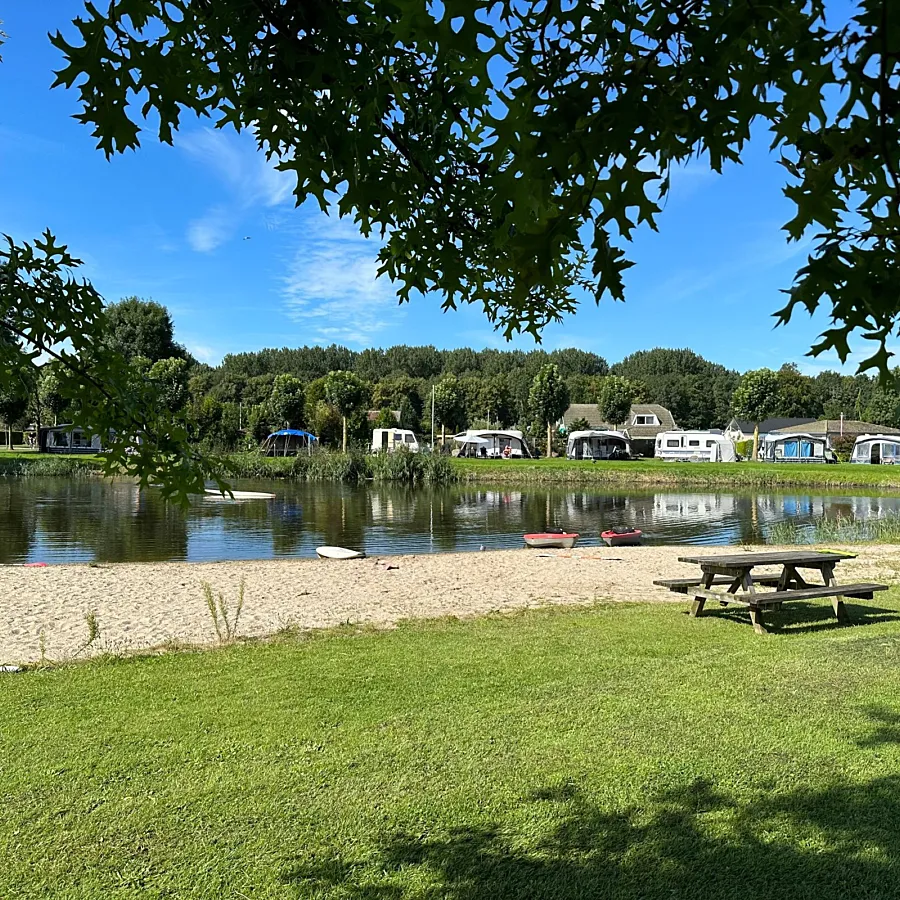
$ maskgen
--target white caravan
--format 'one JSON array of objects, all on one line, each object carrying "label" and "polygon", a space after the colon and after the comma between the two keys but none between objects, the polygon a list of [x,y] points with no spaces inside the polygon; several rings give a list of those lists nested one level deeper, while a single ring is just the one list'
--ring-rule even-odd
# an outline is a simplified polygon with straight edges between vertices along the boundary
[{"label": "white caravan", "polygon": [[395,428],[382,428],[373,430],[371,452],[393,452],[403,447],[414,453],[419,452],[420,447],[413,431]]},{"label": "white caravan", "polygon": [[873,435],[865,434],[857,437],[850,459],[850,463],[867,464],[900,464],[900,435]]},{"label": "white caravan", "polygon": [[521,431],[511,430],[469,430],[455,435],[454,440],[461,446],[453,453],[460,457],[485,458],[530,458],[532,455]]},{"label": "white caravan", "polygon": [[669,461],[736,462],[735,444],[720,431],[701,431],[669,431],[660,433],[656,438],[655,457]]},{"label": "white caravan", "polygon": [[587,430],[571,432],[567,439],[566,456],[570,459],[588,459],[597,460],[620,459],[629,459],[631,455],[631,445],[629,439],[624,433],[619,431]]}]

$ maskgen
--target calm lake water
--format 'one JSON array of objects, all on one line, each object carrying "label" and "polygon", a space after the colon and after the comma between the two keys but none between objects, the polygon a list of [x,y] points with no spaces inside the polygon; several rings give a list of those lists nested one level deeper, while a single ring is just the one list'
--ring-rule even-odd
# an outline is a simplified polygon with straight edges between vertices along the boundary
[{"label": "calm lake water", "polygon": [[611,526],[637,526],[645,532],[647,543],[723,544],[765,540],[768,527],[784,519],[801,524],[819,516],[864,518],[900,514],[900,497],[802,493],[741,493],[661,490],[613,491],[525,488],[452,487],[432,490],[387,486],[352,487],[329,484],[296,484],[258,481],[235,483],[234,488],[275,492],[276,499],[233,501],[197,498],[188,511],[166,505],[154,491],[140,492],[127,481],[0,478],[0,563],[96,561],[134,561],[256,559],[314,556],[315,547],[326,544],[363,549],[371,555],[522,547],[521,534],[555,524],[582,533],[581,545],[599,544],[599,531]]}]

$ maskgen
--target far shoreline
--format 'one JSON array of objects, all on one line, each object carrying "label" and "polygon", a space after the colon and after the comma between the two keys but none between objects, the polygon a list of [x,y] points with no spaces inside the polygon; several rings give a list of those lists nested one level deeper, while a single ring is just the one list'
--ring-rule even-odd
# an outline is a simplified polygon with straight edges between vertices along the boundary
[{"label": "far shoreline", "polygon": [[[444,484],[509,486],[612,487],[713,487],[741,489],[815,488],[823,490],[867,489],[900,492],[900,471],[891,466],[872,466],[844,463],[834,465],[748,462],[722,463],[691,463],[646,459],[607,461],[569,460],[564,458],[509,460],[474,460],[449,457],[443,470],[414,473],[400,467],[397,472],[385,467],[372,470],[372,456],[360,451],[344,454],[334,451],[320,451],[321,457],[332,465],[309,466],[306,457],[269,458],[250,451],[223,455],[231,479],[280,479],[328,483],[440,485]],[[10,452],[0,449],[0,478],[61,477],[102,477],[102,457],[40,454],[28,450]]]}]

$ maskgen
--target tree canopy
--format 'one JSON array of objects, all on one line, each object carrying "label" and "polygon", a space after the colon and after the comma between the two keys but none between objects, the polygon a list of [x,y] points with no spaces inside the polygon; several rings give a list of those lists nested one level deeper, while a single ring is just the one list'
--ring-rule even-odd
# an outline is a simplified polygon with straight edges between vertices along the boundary
[{"label": "tree canopy", "polygon": [[783,166],[794,214],[784,227],[791,240],[814,234],[815,242],[778,317],[787,322],[798,306],[812,311],[824,303],[835,318],[812,352],[834,349],[844,360],[854,331],[872,340],[877,351],[861,364],[888,373],[887,341],[900,313],[900,147],[895,95],[900,67],[900,19],[887,0],[855,0],[842,21],[820,0],[762,4],[749,0],[607,0],[603,3],[517,2],[510,0],[344,0],[337,2],[298,0],[110,0],[106,5],[88,4],[73,39],[58,33],[51,38],[66,58],[55,83],[78,88],[85,122],[107,155],[135,148],[147,126],[168,143],[188,112],[212,117],[217,126],[249,130],[278,167],[295,175],[297,204],[309,199],[353,217],[362,232],[382,234],[381,271],[397,282],[399,298],[433,290],[446,308],[476,302],[507,336],[523,329],[534,334],[575,308],[579,292],[624,299],[625,246],[642,223],[656,229],[673,168],[699,156],[714,170],[741,159],[752,131],[766,130]]},{"label": "tree canopy", "polygon": [[614,426],[625,423],[628,419],[636,392],[633,382],[623,376],[610,376],[604,380],[598,398],[598,411],[603,419]]},{"label": "tree canopy", "polygon": [[569,405],[569,392],[557,366],[551,363],[543,366],[533,380],[529,395],[529,405],[535,418],[547,429],[546,455],[550,458],[552,451],[552,441],[551,436],[552,424],[562,417]]},{"label": "tree canopy", "polygon": [[173,324],[168,310],[161,304],[132,296],[106,307],[106,326],[103,333],[104,343],[127,359],[142,357],[154,363],[164,359],[185,357],[185,350],[175,343]]}]

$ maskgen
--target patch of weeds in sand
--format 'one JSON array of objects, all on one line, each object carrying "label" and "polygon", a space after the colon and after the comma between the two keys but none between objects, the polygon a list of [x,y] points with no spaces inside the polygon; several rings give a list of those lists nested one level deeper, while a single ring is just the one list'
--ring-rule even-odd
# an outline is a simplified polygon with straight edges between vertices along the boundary
[{"label": "patch of weeds in sand", "polygon": [[241,578],[237,599],[233,610],[229,609],[229,605],[221,591],[216,598],[213,592],[211,585],[205,581],[201,583],[208,610],[219,642],[223,644],[233,642],[236,638],[241,613],[243,608],[245,595],[245,579]]},{"label": "patch of weeds in sand", "polygon": [[[93,647],[100,638],[101,630],[98,618],[94,611],[88,611],[84,616],[87,632],[84,642],[80,645],[63,661],[50,658],[47,654],[47,646],[46,629],[43,627],[39,629],[38,636],[39,659],[35,667],[42,668],[51,668],[76,659],[84,654]],[[109,653],[108,649],[104,649],[104,653]]]}]

